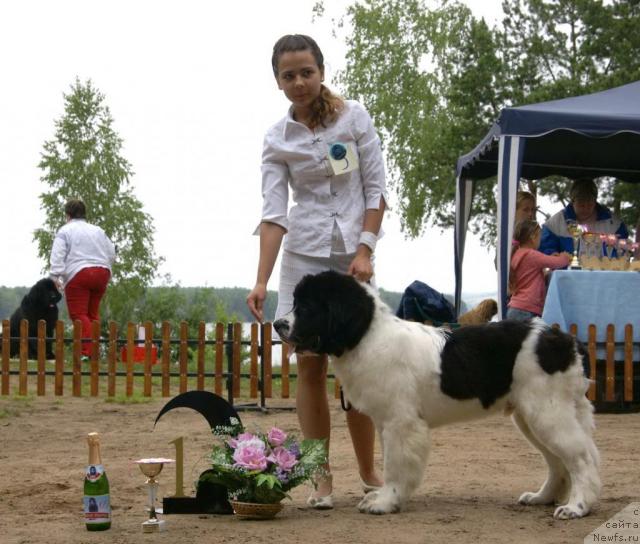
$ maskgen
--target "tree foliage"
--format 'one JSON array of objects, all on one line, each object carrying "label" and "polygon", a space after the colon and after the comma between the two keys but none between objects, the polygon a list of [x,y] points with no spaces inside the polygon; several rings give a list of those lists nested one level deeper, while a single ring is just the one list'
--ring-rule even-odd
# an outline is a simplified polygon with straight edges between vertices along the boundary
[{"label": "tree foliage", "polygon": [[[636,0],[613,0],[604,4],[601,0],[503,0],[503,21],[491,27],[482,19],[475,18],[468,7],[459,1],[391,0],[360,0],[350,5],[337,27],[350,29],[344,38],[348,49],[346,68],[337,75],[336,82],[346,96],[364,102],[383,138],[389,168],[390,184],[397,192],[402,226],[409,235],[418,236],[427,225],[450,228],[455,218],[455,164],[457,157],[471,150],[491,125],[502,108],[598,91],[640,79],[640,3]],[[487,245],[495,240],[495,183],[480,183],[474,199],[472,227]],[[601,200],[619,212],[628,224],[635,225],[639,192],[635,186],[605,180],[601,185]],[[528,187],[561,202],[566,192],[566,179],[529,180]],[[315,7],[316,14],[323,15],[322,3]]]},{"label": "tree foliage", "polygon": [[[151,321],[157,324],[167,320],[176,327],[181,321],[188,321],[191,335],[196,336],[197,326],[201,320],[207,323],[240,321],[249,322],[255,321],[245,304],[250,289],[236,287],[230,288],[184,287],[172,281],[170,277],[164,277],[161,286],[148,287],[136,301],[134,313],[127,317],[127,321],[136,322]],[[24,295],[29,291],[29,287],[12,287],[0,286],[0,319],[8,319],[19,305]],[[274,320],[277,296],[277,291],[269,291],[264,308],[266,321]],[[402,293],[380,289],[381,298],[394,310],[399,306]],[[66,309],[63,304],[60,308],[60,320],[66,320]],[[122,328],[120,334],[126,334]]]},{"label": "tree foliage", "polygon": [[64,114],[55,123],[55,133],[52,139],[45,142],[39,165],[43,172],[41,179],[48,189],[40,195],[41,207],[46,213],[44,225],[35,231],[34,238],[38,245],[38,255],[48,263],[55,232],[64,224],[64,205],[70,198],[81,198],[87,206],[87,220],[101,227],[117,247],[117,256],[112,272],[112,280],[102,305],[102,318],[123,323],[131,319],[137,301],[153,278],[162,259],[154,253],[154,229],[151,217],[143,211],[142,203],[134,195],[131,180],[133,173],[131,165],[122,155],[122,140],[113,128],[113,117],[104,102],[105,98],[89,80],[83,83],[76,79],[69,93],[64,95]]}]

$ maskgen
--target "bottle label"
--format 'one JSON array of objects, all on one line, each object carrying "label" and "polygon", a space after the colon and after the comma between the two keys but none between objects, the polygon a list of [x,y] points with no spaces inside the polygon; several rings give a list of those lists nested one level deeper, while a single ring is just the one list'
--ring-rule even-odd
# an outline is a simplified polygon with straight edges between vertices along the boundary
[{"label": "bottle label", "polygon": [[101,523],[110,522],[111,514],[109,496],[107,493],[106,495],[84,496],[84,507],[85,523]]},{"label": "bottle label", "polygon": [[86,470],[85,476],[89,481],[93,482],[97,481],[104,472],[104,465],[89,465]]}]

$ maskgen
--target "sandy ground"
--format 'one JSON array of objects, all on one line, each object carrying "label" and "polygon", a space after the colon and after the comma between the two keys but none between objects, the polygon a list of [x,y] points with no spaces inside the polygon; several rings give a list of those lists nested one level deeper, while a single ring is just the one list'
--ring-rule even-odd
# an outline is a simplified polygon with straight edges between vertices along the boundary
[{"label": "sandy ground", "polygon": [[[640,414],[597,415],[596,441],[602,456],[603,495],[599,504],[589,517],[573,521],[554,521],[551,507],[523,507],[515,503],[522,491],[535,490],[546,476],[543,461],[508,420],[501,416],[433,431],[433,449],[423,483],[402,513],[379,517],[360,514],[355,507],[361,497],[354,459],[339,403],[332,404],[334,419],[332,451],[336,509],[322,512],[304,508],[310,487],[297,488],[279,516],[273,521],[248,521],[231,516],[167,515],[168,532],[155,535],[141,534],[141,522],[146,519],[144,478],[132,461],[140,457],[157,456],[174,457],[174,446],[169,442],[182,435],[185,441],[185,481],[192,482],[207,465],[206,457],[211,443],[206,421],[197,413],[183,408],[167,413],[154,429],[153,422],[164,401],[130,405],[108,403],[101,399],[31,398],[27,401],[0,397],[0,543],[110,543],[167,542],[183,544],[196,542],[253,543],[440,543],[493,542],[577,543],[598,526],[640,496],[640,472],[638,468]],[[102,435],[102,454],[111,485],[113,527],[104,533],[88,533],[84,526],[81,508],[83,473],[87,460],[86,432],[99,431]],[[269,413],[241,412],[246,427],[266,429],[275,424],[298,434],[295,412],[272,409]],[[169,466],[161,475],[160,496],[173,494],[176,470]]]}]

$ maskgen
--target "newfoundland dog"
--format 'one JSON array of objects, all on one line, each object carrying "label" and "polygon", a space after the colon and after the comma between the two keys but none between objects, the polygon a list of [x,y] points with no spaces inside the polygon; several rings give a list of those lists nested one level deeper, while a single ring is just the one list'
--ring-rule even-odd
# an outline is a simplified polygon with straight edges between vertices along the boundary
[{"label": "newfoundland dog", "polygon": [[548,327],[539,319],[528,322],[504,321],[480,325],[470,325],[448,331],[397,318],[370,287],[351,277],[332,272],[305,276],[294,290],[294,310],[273,324],[280,336],[297,350],[330,354],[335,373],[344,388],[345,396],[355,408],[371,417],[381,437],[384,461],[384,487],[367,494],[358,505],[360,511],[373,514],[397,512],[421,483],[430,444],[430,429],[445,424],[472,419],[500,411],[510,415],[522,433],[543,456],[548,464],[548,476],[538,491],[521,494],[519,502],[526,505],[557,504],[553,516],[559,520],[586,516],[598,498],[601,486],[598,471],[599,455],[592,437],[594,425],[592,406],[585,395],[588,384],[582,365],[583,350],[570,335]]},{"label": "newfoundland dog", "polygon": [[[54,281],[49,278],[45,278],[38,281],[23,298],[19,308],[10,316],[10,334],[12,338],[10,344],[10,353],[12,358],[20,354],[20,343],[18,338],[20,334],[20,322],[24,319],[29,321],[28,334],[29,338],[28,345],[28,358],[37,359],[37,341],[38,321],[43,319],[46,323],[46,336],[49,338],[53,337],[58,316],[58,309],[57,304],[63,297],[56,287]],[[47,340],[46,345],[46,358],[51,359],[55,358],[52,348],[52,340]]]}]

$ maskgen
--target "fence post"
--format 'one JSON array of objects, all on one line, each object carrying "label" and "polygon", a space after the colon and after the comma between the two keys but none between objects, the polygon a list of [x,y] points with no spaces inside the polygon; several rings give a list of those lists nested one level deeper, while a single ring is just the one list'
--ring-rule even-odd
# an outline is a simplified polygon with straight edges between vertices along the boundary
[{"label": "fence post", "polygon": [[171,355],[170,338],[170,323],[165,320],[162,324],[162,394],[164,398],[170,396],[170,359]]},{"label": "fence post", "polygon": [[597,332],[595,324],[590,324],[588,327],[588,351],[590,366],[590,378],[591,382],[588,389],[587,398],[591,401],[595,401],[597,397],[597,383],[596,379],[597,371],[596,364],[597,366],[597,353],[596,348],[597,336]]},{"label": "fence post", "polygon": [[233,405],[233,384],[234,380],[233,369],[233,323],[227,323],[227,333],[225,347],[225,351],[227,362],[227,399],[230,404]]},{"label": "fence post", "polygon": [[630,324],[626,324],[625,329],[625,342],[624,373],[624,401],[633,401],[633,326]]},{"label": "fence post", "polygon": [[117,352],[117,323],[114,321],[110,321],[109,326],[108,357],[108,387],[107,395],[111,397],[115,396],[116,390],[116,373],[118,353]]},{"label": "fence post", "polygon": [[233,324],[233,365],[234,381],[233,394],[236,399],[241,396],[241,355],[242,323],[237,322]]},{"label": "fence post", "polygon": [[613,324],[608,324],[606,331],[606,382],[605,397],[606,401],[615,401],[615,328]]},{"label": "fence post", "polygon": [[180,337],[179,360],[179,392],[182,393],[186,392],[188,387],[188,378],[187,374],[188,370],[188,324],[186,321],[182,321],[180,325]]},{"label": "fence post", "polygon": [[145,339],[145,347],[144,370],[144,397],[152,397],[152,366],[151,362],[153,341],[154,326],[151,321],[144,321]]},{"label": "fence post", "polygon": [[28,367],[28,320],[22,319],[20,325],[20,353],[19,376],[19,395],[26,396],[28,392],[27,381],[28,373],[27,375]]},{"label": "fence post", "polygon": [[0,390],[2,395],[9,395],[9,376],[10,378],[9,370],[10,348],[10,321],[6,319],[2,321],[2,356],[1,385]]},{"label": "fence post", "polygon": [[215,343],[215,369],[214,388],[216,395],[222,396],[223,387],[222,381],[223,367],[224,345],[224,325],[220,322],[216,322]]},{"label": "fence post", "polygon": [[133,366],[134,348],[135,326],[132,322],[128,322],[127,327],[126,359],[126,396],[130,398],[133,394]]},{"label": "fence post", "polygon": [[56,323],[55,353],[56,357],[55,364],[55,396],[63,396],[64,380],[64,324],[60,319]]},{"label": "fence post", "polygon": [[282,342],[281,347],[281,397],[284,399],[288,399],[290,396],[290,371],[289,348],[287,342]]},{"label": "fence post", "polygon": [[198,329],[198,339],[197,362],[197,390],[205,390],[205,381],[204,377],[205,367],[205,344],[206,336],[205,321],[200,321]]},{"label": "fence post", "polygon": [[99,357],[100,359],[99,351],[100,329],[100,321],[96,320],[91,322],[91,336],[92,340],[91,345],[91,356],[90,360],[91,370],[90,384],[91,396],[98,396],[99,392]]},{"label": "fence post", "polygon": [[42,320],[38,320],[37,333],[37,396],[45,396],[45,370],[46,348],[46,344],[45,340],[46,334],[46,321]]},{"label": "fence post", "polygon": [[576,339],[578,334],[578,329],[577,324],[573,323],[571,325],[570,323],[569,332],[571,336],[573,336],[574,339]]},{"label": "fence post", "polygon": [[77,397],[81,396],[82,377],[81,372],[81,354],[82,336],[81,323],[78,319],[73,322],[73,352],[72,363],[73,367],[72,384],[72,394]]}]

